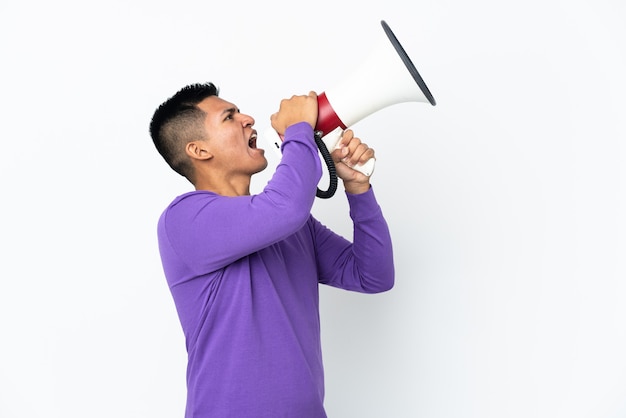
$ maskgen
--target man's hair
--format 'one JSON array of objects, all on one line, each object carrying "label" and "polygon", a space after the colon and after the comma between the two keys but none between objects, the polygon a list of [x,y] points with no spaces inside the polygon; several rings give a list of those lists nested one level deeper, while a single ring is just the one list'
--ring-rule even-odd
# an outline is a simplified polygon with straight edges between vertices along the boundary
[{"label": "man's hair", "polygon": [[193,140],[205,139],[204,121],[206,114],[196,106],[207,97],[219,95],[219,89],[211,82],[202,84],[198,83],[185,86],[159,106],[154,113],[150,125],[150,134],[157,150],[173,170],[185,177],[193,183],[193,167],[185,152],[185,145]]}]

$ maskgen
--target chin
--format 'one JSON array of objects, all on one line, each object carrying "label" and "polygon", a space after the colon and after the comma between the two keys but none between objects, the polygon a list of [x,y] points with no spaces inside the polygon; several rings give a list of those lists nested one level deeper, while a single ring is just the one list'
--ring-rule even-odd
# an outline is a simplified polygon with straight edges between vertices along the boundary
[{"label": "chin", "polygon": [[265,160],[264,164],[261,166],[257,172],[261,172],[265,170],[268,166],[268,162],[269,161]]},{"label": "chin", "polygon": [[263,155],[261,156],[262,160],[258,162],[257,167],[257,168],[254,173],[258,173],[264,170],[268,167],[268,161]]}]

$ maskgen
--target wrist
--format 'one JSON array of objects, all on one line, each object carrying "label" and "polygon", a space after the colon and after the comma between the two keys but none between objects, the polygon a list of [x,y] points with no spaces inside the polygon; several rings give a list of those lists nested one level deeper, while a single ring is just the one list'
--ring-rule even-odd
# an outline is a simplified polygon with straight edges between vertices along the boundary
[{"label": "wrist", "polygon": [[370,187],[371,187],[369,182],[365,183],[348,182],[344,182],[344,188],[347,193],[355,195],[364,193],[368,191],[369,191]]}]

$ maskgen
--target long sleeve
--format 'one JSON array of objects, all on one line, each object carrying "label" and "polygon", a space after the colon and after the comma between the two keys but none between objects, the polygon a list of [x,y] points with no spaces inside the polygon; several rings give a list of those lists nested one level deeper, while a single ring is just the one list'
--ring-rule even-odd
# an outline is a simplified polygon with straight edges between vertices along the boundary
[{"label": "long sleeve", "polygon": [[[261,193],[253,196],[223,197],[210,192],[191,192],[179,197],[166,209],[159,223],[159,241],[167,277],[171,286],[198,275],[217,270],[246,255],[266,247],[287,237],[302,227],[308,219],[315,195],[317,184],[321,176],[321,164],[313,138],[312,128],[307,123],[300,123],[287,128],[283,148],[283,157],[272,178]],[[188,267],[188,271],[181,275],[180,262]],[[176,271],[168,270],[171,265]]]},{"label": "long sleeve", "polygon": [[386,291],[393,287],[395,274],[394,267],[392,242],[389,229],[381,209],[376,200],[373,187],[368,192],[357,195],[347,195],[350,206],[350,216],[353,221],[354,228],[353,243],[337,235],[320,224],[316,222],[315,231],[318,253],[320,282],[326,284],[344,289],[366,293],[374,293]]}]

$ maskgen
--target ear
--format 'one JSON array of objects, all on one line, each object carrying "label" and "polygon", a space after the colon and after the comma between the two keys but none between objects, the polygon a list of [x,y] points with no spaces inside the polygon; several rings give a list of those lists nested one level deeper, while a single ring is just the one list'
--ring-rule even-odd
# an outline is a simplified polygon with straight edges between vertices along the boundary
[{"label": "ear", "polygon": [[188,156],[193,159],[202,160],[207,160],[213,158],[213,154],[209,152],[207,145],[204,141],[193,141],[188,143],[187,143],[185,147],[185,151]]}]

